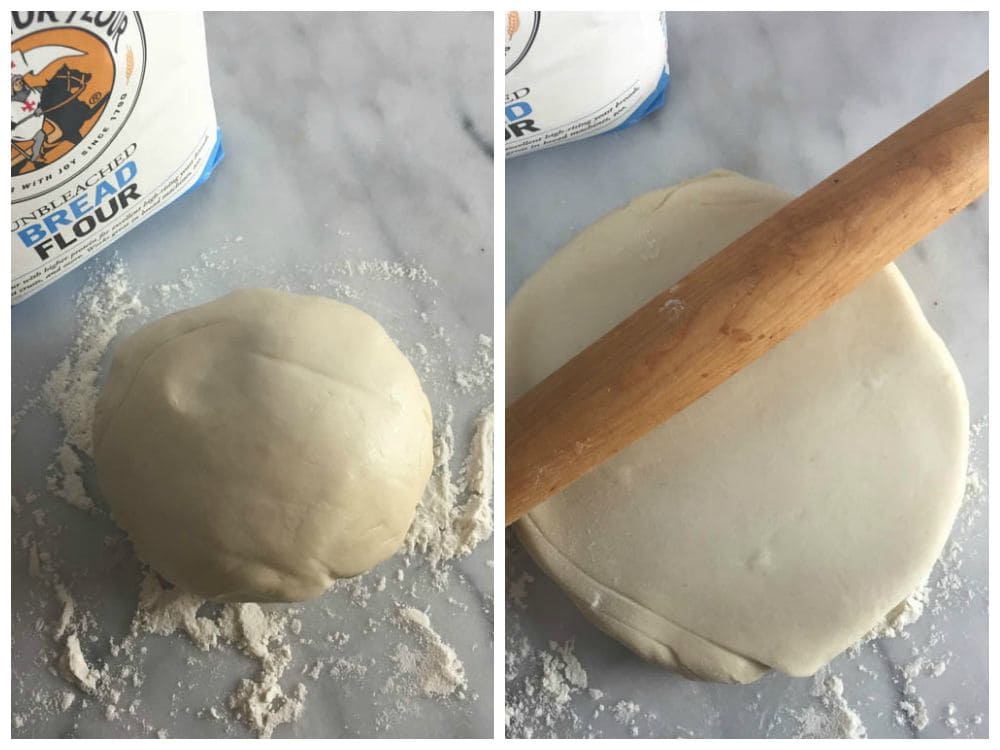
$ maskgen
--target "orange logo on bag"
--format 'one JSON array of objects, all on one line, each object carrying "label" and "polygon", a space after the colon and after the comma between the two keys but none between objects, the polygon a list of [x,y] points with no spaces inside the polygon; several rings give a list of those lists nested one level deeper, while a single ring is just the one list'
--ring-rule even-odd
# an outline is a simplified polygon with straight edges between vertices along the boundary
[{"label": "orange logo on bag", "polygon": [[20,174],[54,162],[67,153],[89,133],[105,106],[115,77],[115,62],[108,48],[96,37],[80,29],[59,29],[33,34],[13,44],[11,57],[12,141],[12,173]]},{"label": "orange logo on bag", "polygon": [[14,201],[21,200],[56,187],[102,152],[128,118],[138,93],[144,67],[144,39],[138,15],[121,11],[85,12],[25,12],[12,14],[14,33],[11,44],[11,174],[14,181]]}]

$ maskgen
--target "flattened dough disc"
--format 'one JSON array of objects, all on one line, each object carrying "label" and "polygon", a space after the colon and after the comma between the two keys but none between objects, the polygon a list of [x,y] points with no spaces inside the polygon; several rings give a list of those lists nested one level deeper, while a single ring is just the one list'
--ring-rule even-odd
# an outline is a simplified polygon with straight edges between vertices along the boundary
[{"label": "flattened dough disc", "polygon": [[[858,639],[925,581],[947,537],[963,494],[967,455],[968,405],[961,377],[945,346],[930,327],[900,272],[891,265],[799,332],[692,405],[530,513],[515,527],[528,550],[596,625],[644,657],[696,678],[747,683],[773,668],[794,676],[809,676]],[[507,396],[510,403],[643,304],[781,207],[792,197],[775,188],[729,172],[714,172],[678,186],[645,194],[582,232],[532,276],[511,302],[507,315]]]}]

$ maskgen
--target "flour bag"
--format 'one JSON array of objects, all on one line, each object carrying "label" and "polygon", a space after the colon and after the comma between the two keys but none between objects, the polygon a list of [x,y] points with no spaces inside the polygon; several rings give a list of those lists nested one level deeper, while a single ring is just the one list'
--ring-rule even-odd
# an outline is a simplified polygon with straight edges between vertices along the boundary
[{"label": "flour bag", "polygon": [[665,19],[661,12],[553,12],[509,11],[506,20],[505,74],[506,92],[504,109],[506,154],[508,158],[630,126],[664,104],[669,78]]},{"label": "flour bag", "polygon": [[17,11],[11,13],[11,155],[12,303],[18,302],[70,271],[148,217],[206,180],[223,154],[210,87],[203,18],[201,13],[104,11]]}]

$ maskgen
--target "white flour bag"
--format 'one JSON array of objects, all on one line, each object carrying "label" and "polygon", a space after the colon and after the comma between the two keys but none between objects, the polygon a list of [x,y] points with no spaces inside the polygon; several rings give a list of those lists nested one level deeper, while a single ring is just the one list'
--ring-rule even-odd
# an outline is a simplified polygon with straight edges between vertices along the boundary
[{"label": "white flour bag", "polygon": [[506,46],[505,146],[507,158],[627,127],[663,105],[669,80],[665,19],[661,12],[555,12],[511,11],[507,13]]},{"label": "white flour bag", "polygon": [[205,181],[223,154],[210,88],[203,19],[200,13],[157,13],[117,11],[16,11],[11,13],[11,170],[12,300],[15,304],[70,271],[149,216]]}]

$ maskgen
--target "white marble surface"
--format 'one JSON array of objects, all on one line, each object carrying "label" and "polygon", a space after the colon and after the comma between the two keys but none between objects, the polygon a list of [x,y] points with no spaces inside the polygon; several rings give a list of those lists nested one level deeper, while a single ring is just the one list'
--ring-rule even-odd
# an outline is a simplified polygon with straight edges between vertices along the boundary
[{"label": "white marble surface", "polygon": [[[456,386],[453,373],[474,363],[480,334],[492,335],[492,129],[491,16],[487,14],[267,14],[208,15],[207,28],[212,83],[227,156],[208,183],[137,228],[97,258],[13,309],[13,411],[37,393],[40,380],[65,356],[79,329],[74,298],[88,279],[119,257],[151,316],[212,298],[234,287],[258,283],[346,298],[381,320],[423,375],[439,427],[449,404],[453,405],[457,462],[465,455],[475,416],[493,399],[489,381],[466,391]],[[357,606],[343,587],[300,608],[305,644],[293,642],[293,663],[282,683],[305,682],[309,691],[302,720],[279,728],[275,737],[430,736],[488,736],[492,734],[492,550],[489,541],[453,567],[444,592],[433,587],[431,572],[418,554],[408,566],[397,556],[362,579],[373,593],[366,606]],[[13,710],[28,717],[16,736],[146,736],[160,728],[173,737],[250,735],[240,724],[196,715],[210,704],[221,708],[238,681],[254,671],[248,659],[228,651],[199,652],[182,637],[147,637],[138,715],[106,722],[100,702],[62,712],[38,711],[34,698],[68,688],[64,681],[45,671],[52,635],[35,631],[35,615],[58,613],[50,594],[27,576],[27,552],[16,543],[13,558]],[[95,613],[97,641],[84,643],[87,655],[100,665],[108,656],[108,637],[121,637],[135,608],[139,567],[121,533],[104,513],[86,514],[45,492],[45,474],[62,436],[57,418],[38,409],[27,413],[13,438],[13,494],[22,500],[30,490],[41,497],[13,518],[15,541],[30,532],[48,548],[82,611]],[[387,618],[396,602],[429,609],[433,625],[464,663],[469,686],[464,699],[399,698],[382,690],[392,671],[387,652],[398,642],[409,642]],[[319,659],[355,655],[374,660],[363,680],[309,679],[299,672]],[[414,281],[372,271],[347,275],[342,261],[384,261],[427,272]],[[333,631],[347,632],[352,639],[340,650],[324,642]],[[84,482],[97,498],[92,472],[85,461]],[[186,280],[192,282],[161,296],[157,288]],[[44,527],[35,527],[32,509],[45,510]],[[389,579],[385,591],[373,590],[382,575]]]},{"label": "white marble surface", "polygon": [[[507,290],[509,297],[540,264],[582,228],[638,194],[723,166],[796,192],[803,191],[988,67],[986,14],[668,14],[671,81],[666,107],[630,129],[508,161],[506,178]],[[552,727],[538,727],[536,734],[629,736],[634,725],[638,736],[793,736],[803,728],[790,712],[823,705],[811,695],[812,681],[771,674],[750,687],[692,683],[651,666],[590,626],[561,592],[528,559],[515,540],[508,538],[507,581],[531,574],[525,610],[507,607],[508,638],[525,636],[535,651],[575,638],[575,653],[603,698],[597,702],[581,692],[571,702],[576,724],[563,714]],[[840,656],[830,668],[843,678],[846,698],[873,737],[953,736],[945,721],[948,702],[954,703],[960,736],[988,737],[987,692],[987,538],[985,507],[982,515],[952,535],[961,545],[960,587],[942,611],[929,613],[909,629],[910,639],[876,642],[854,659]],[[985,419],[987,406],[987,201],[983,198],[906,254],[899,264],[933,325],[947,343],[965,377],[974,425]],[[894,720],[904,685],[896,667],[913,661],[911,649],[948,664],[942,675],[915,678],[916,695],[925,700],[930,722],[921,733]],[[620,700],[633,701],[642,707],[632,722],[617,722],[609,709]],[[982,429],[970,465],[986,480],[986,429]],[[529,658],[507,689],[517,693],[539,660]],[[598,702],[609,707],[594,719]],[[932,580],[943,586],[940,567]]]}]

